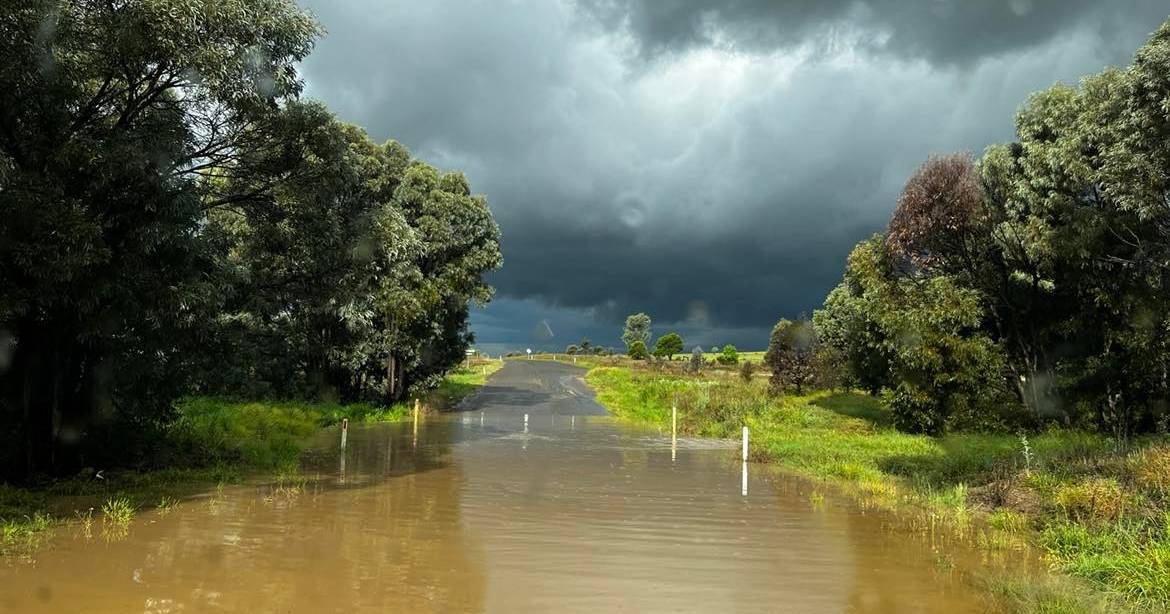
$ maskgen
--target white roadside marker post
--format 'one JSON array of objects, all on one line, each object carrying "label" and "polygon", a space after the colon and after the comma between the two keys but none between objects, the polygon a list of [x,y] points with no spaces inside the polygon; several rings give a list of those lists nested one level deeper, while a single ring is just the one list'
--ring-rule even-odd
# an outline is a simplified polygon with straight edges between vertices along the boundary
[{"label": "white roadside marker post", "polygon": [[672,462],[676,461],[677,447],[677,404],[672,404],[672,426],[671,453]]},{"label": "white roadside marker post", "polygon": [[340,447],[343,452],[347,448],[347,443],[348,418],[343,418],[341,425],[341,438]]},{"label": "white roadside marker post", "polygon": [[420,401],[416,398],[415,400],[413,414],[413,436],[412,445],[417,448],[418,432],[418,428],[420,409]]},{"label": "white roadside marker post", "polygon": [[742,433],[743,437],[742,446],[742,471],[741,496],[747,496],[748,492],[748,462],[747,464],[748,454],[749,431],[747,426],[744,426]]},{"label": "white roadside marker post", "polygon": [[526,412],[526,414],[524,414],[524,433],[528,433],[528,424],[529,416]]}]

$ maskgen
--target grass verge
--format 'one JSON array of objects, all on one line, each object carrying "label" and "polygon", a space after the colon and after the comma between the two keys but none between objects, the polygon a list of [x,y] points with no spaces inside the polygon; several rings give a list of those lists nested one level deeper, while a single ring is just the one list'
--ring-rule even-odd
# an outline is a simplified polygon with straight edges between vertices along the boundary
[{"label": "grass verge", "polygon": [[[177,418],[167,427],[165,440],[152,466],[118,470],[86,469],[74,477],[21,488],[0,484],[0,556],[27,557],[51,537],[54,528],[64,522],[76,520],[88,529],[95,517],[107,525],[127,526],[138,510],[154,508],[168,511],[180,500],[213,486],[240,482],[246,474],[269,474],[283,478],[296,474],[306,440],[318,430],[338,423],[344,418],[354,423],[390,422],[409,418],[412,405],[403,402],[386,407],[363,404],[312,403],[292,401],[243,401],[210,397],[188,397],[177,403]],[[429,410],[449,407],[482,385],[489,375],[500,368],[499,360],[452,371],[424,401]]]},{"label": "grass verge", "polygon": [[897,432],[876,399],[862,394],[817,392],[801,396],[768,397],[764,380],[748,382],[714,373],[695,376],[638,367],[601,367],[591,370],[585,379],[597,392],[597,399],[617,416],[662,427],[669,426],[671,404],[677,402],[681,432],[697,436],[734,437],[743,424],[752,429],[751,459],[773,463],[809,478],[832,482],[869,505],[890,509],[917,506],[958,525],[969,526],[973,517],[981,518],[979,542],[987,548],[1008,548],[1023,541],[1040,546],[1049,565],[1092,586],[1097,595],[1082,595],[1072,583],[1055,582],[1048,586],[1021,587],[1017,580],[1005,581],[995,590],[1024,611],[1119,611],[1164,611],[1170,607],[1170,440],[1164,437],[1141,440],[1122,450],[1107,437],[1077,431],[1057,430],[1031,435],[956,433],[937,438]]}]

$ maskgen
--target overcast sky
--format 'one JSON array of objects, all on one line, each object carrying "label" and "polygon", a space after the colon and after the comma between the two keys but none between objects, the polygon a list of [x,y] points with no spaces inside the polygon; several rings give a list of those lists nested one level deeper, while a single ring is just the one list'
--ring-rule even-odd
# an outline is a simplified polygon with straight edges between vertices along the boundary
[{"label": "overcast sky", "polygon": [[480,346],[491,351],[562,348],[586,335],[595,343],[618,346],[623,316],[641,310],[653,317],[655,335],[679,329],[690,346],[734,343],[742,349],[762,349],[774,321],[814,310],[839,279],[850,246],[884,227],[905,177],[932,152],[972,151],[1013,138],[1013,113],[1030,92],[1129,61],[1133,53],[1170,13],[1165,0],[751,0],[719,2],[712,0],[303,0],[329,31],[303,67],[309,96],[327,102],[343,120],[364,126],[376,140],[394,138],[437,167],[465,171],[475,192],[486,194],[503,234],[504,269],[491,276],[497,298],[471,318]]}]

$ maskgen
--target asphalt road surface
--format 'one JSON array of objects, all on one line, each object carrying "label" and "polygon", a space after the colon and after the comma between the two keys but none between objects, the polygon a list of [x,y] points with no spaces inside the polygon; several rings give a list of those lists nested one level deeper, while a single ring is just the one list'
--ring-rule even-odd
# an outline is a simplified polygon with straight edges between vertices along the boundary
[{"label": "asphalt road surface", "polygon": [[595,401],[593,391],[581,380],[587,370],[567,363],[542,360],[508,360],[503,368],[490,376],[485,386],[458,406],[455,411],[484,411],[489,413],[543,415],[607,415],[606,409]]}]

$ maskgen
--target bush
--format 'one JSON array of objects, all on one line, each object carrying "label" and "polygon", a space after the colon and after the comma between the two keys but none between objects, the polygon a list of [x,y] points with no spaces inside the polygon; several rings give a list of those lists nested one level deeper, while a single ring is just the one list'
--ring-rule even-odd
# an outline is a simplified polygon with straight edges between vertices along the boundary
[{"label": "bush", "polygon": [[674,355],[683,352],[683,340],[677,332],[671,332],[664,335],[657,340],[654,352],[656,357],[672,360]]},{"label": "bush", "polygon": [[1130,460],[1130,471],[1136,484],[1140,487],[1148,491],[1163,495],[1170,495],[1170,446],[1160,446],[1141,451],[1133,456]]},{"label": "bush", "polygon": [[754,374],[754,363],[750,361],[745,361],[740,368],[740,378],[746,383],[750,383]]},{"label": "bush", "polygon": [[704,361],[704,354],[703,349],[699,346],[695,346],[692,351],[691,357],[689,363],[689,370],[693,373],[699,373],[703,367]]},{"label": "bush", "polygon": [[1071,519],[1079,521],[1097,520],[1106,521],[1114,521],[1120,518],[1125,509],[1126,497],[1115,480],[1095,478],[1080,483],[1061,487],[1056,494],[1056,503],[1059,509]]},{"label": "bush", "polygon": [[818,347],[815,330],[811,322],[805,320],[791,321],[782,318],[774,327],[771,333],[765,360],[772,372],[770,387],[775,395],[790,387],[795,388],[797,394],[801,394],[805,386],[812,383],[816,374],[815,359]]},{"label": "bush", "polygon": [[720,364],[729,365],[738,363],[739,358],[737,348],[730,344],[724,346],[721,352],[716,359]]},{"label": "bush", "polygon": [[629,345],[628,352],[629,357],[638,360],[645,360],[649,355],[646,345],[642,340],[635,340]]}]

